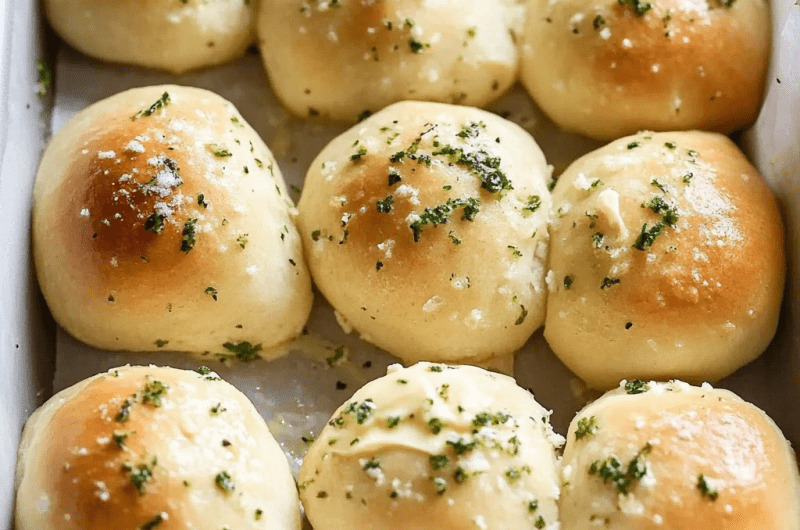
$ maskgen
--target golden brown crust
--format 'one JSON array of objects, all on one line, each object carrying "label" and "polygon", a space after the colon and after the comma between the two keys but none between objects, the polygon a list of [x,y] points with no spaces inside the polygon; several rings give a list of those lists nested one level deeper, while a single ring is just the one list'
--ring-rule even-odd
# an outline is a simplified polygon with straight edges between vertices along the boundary
[{"label": "golden brown crust", "polygon": [[[422,359],[479,360],[515,350],[530,336],[544,318],[544,263],[547,245],[546,223],[549,201],[546,180],[550,173],[537,146],[524,132],[494,115],[473,109],[430,103],[406,102],[387,108],[331,142],[311,165],[299,206],[301,231],[311,269],[319,288],[350,326],[371,342],[410,361]],[[481,177],[468,166],[441,150],[462,149],[468,153],[496,158],[514,190],[492,191],[482,188]],[[526,210],[533,195],[540,201],[533,211]],[[461,130],[475,125],[474,138]]]},{"label": "golden brown crust", "polygon": [[552,2],[533,0],[529,2],[529,18],[523,48],[523,80],[535,99],[550,117],[566,129],[602,139],[612,139],[644,129],[657,130],[697,129],[730,132],[755,119],[762,99],[769,52],[769,12],[763,0],[740,0],[725,8],[720,2],[655,0],[645,4],[652,7],[638,17],[635,4],[623,5],[606,0],[589,3],[567,0]]},{"label": "golden brown crust", "polygon": [[[300,529],[297,495],[286,459],[255,409],[240,392],[221,380],[213,372],[201,374],[168,368],[144,367],[120,367],[80,383],[56,395],[29,419],[20,448],[17,483],[17,529],[26,530],[42,528],[131,530],[139,528],[182,529],[203,527],[283,530]],[[225,472],[231,483],[221,483],[216,477]]]},{"label": "golden brown crust", "polygon": [[[570,426],[564,458],[564,479],[569,482],[561,499],[562,529],[573,530],[589,528],[601,520],[608,529],[645,530],[675,530],[693,527],[732,530],[756,528],[763,530],[794,530],[800,527],[800,478],[791,448],[774,423],[760,410],[727,391],[713,389],[706,385],[699,388],[676,382],[667,384],[648,383],[648,392],[628,396],[623,389],[610,392],[580,412]],[[638,454],[646,470],[643,477],[631,481],[626,496],[610,481],[604,483],[599,473],[589,473],[591,464],[615,455],[625,468]],[[594,429],[587,432],[588,421],[592,421]]]},{"label": "golden brown crust", "polygon": [[[230,103],[207,91],[182,87],[161,86],[137,89],[109,98],[80,113],[55,135],[43,158],[37,177],[34,206],[33,241],[39,282],[56,320],[77,338],[104,349],[153,350],[167,345],[175,350],[223,352],[223,343],[247,341],[267,347],[286,341],[300,332],[311,306],[310,278],[303,261],[301,244],[293,222],[294,209],[271,153]],[[102,313],[103,325],[96,323]]]},{"label": "golden brown crust", "polygon": [[260,46],[274,92],[291,111],[300,116],[322,117],[351,124],[364,111],[375,112],[396,101],[414,99],[482,106],[500,95],[514,83],[517,71],[517,53],[512,36],[522,17],[522,10],[515,0],[505,0],[489,6],[474,0],[421,4],[404,0],[391,0],[376,2],[313,2],[300,5],[293,0],[265,0],[261,9],[258,24]]},{"label": "golden brown crust", "polygon": [[[729,139],[712,133],[644,133],[619,140],[576,161],[561,177],[554,191],[554,208],[558,211],[550,236],[561,243],[551,251],[550,268],[553,272],[545,335],[556,353],[589,384],[609,388],[622,378],[666,378],[678,375],[693,382],[719,379],[758,356],[765,348],[775,331],[785,277],[783,226],[778,205],[764,181]],[[640,234],[652,231],[659,223],[662,228],[649,244]],[[675,214],[674,227],[664,220],[665,211]],[[561,283],[565,277],[572,278],[569,289]],[[607,204],[611,197],[619,212]],[[599,182],[594,188],[584,189],[591,182]],[[587,356],[588,343],[594,355]]]},{"label": "golden brown crust", "polygon": [[337,410],[309,450],[299,475],[300,493],[310,521],[317,530],[357,529],[361,530],[434,528],[452,530],[474,527],[532,529],[557,526],[558,471],[554,446],[564,442],[550,427],[548,412],[510,378],[473,367],[452,367],[421,363],[406,369],[391,365],[388,375],[366,385]]},{"label": "golden brown crust", "polygon": [[41,3],[48,21],[56,32],[68,43],[87,55],[106,61],[125,63],[160,69],[179,74],[190,70],[223,63],[243,54],[255,40],[255,2],[222,0],[184,0],[175,2],[160,0],[118,0],[111,2],[92,0],[46,0]]}]

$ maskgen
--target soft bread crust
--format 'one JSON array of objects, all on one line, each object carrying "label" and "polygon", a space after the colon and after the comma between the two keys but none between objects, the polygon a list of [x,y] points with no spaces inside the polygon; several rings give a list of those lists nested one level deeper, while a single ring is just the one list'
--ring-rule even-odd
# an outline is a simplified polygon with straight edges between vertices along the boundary
[{"label": "soft bread crust", "polygon": [[[777,326],[785,278],[785,262],[783,225],[777,202],[762,178],[728,138],[714,133],[684,132],[676,133],[641,133],[612,143],[575,161],[561,176],[553,192],[555,214],[551,225],[550,280],[545,337],[559,358],[593,388],[613,388],[622,378],[665,379],[676,377],[693,382],[718,380],[758,357],[770,343]],[[678,217],[674,227],[668,226],[643,251],[634,247],[646,223],[648,232],[664,217],[643,204],[662,200]]]},{"label": "soft bread crust", "polygon": [[[296,489],[286,458],[256,410],[243,394],[211,372],[207,375],[169,368],[126,366],[92,377],[58,393],[32,415],[26,424],[18,456],[16,530],[58,529],[63,530],[157,528],[161,530],[205,528],[300,530],[300,514]],[[233,489],[229,491],[217,485],[217,474],[228,473]],[[138,483],[135,479],[146,468],[151,475]],[[167,389],[148,395],[161,384]],[[120,415],[130,398],[127,414]],[[153,527],[145,525],[159,519]]]},{"label": "soft bread crust", "polygon": [[561,446],[564,439],[551,431],[548,412],[510,378],[473,367],[454,367],[421,363],[406,369],[393,365],[386,376],[367,384],[336,412],[310,448],[299,473],[300,495],[308,517],[315,530],[357,529],[362,530],[395,530],[488,528],[509,529],[558,528],[557,500],[559,491],[555,445]]},{"label": "soft bread crust", "polygon": [[513,84],[517,76],[518,56],[513,36],[521,30],[524,11],[518,0],[485,1],[481,0],[447,0],[435,2],[408,0],[298,2],[294,0],[262,0],[258,20],[258,36],[262,54],[274,92],[291,111],[300,116],[322,116],[329,119],[353,123],[363,111],[375,112],[392,103],[403,100],[426,100],[482,107],[500,95]]},{"label": "soft bread crust", "polygon": [[[410,362],[421,360],[475,362],[519,349],[544,320],[546,290],[544,280],[548,238],[546,226],[551,200],[546,186],[551,171],[535,141],[519,127],[492,114],[475,109],[434,103],[404,102],[389,107],[333,140],[310,166],[299,206],[299,224],[314,282],[338,312],[345,329],[355,329],[366,340]],[[482,188],[482,177],[456,156],[436,154],[447,148],[460,149],[468,156],[494,157],[513,188],[494,193]],[[470,222],[463,207],[456,207],[443,225],[423,224],[416,240],[412,225],[428,209],[447,204],[449,200],[479,200],[479,211]],[[378,202],[390,197],[393,203],[389,213],[378,211]],[[533,212],[525,209],[534,195],[541,203]],[[401,179],[390,184],[390,173]]]},{"label": "soft bread crust", "polygon": [[541,108],[563,129],[599,139],[613,139],[645,129],[664,131],[698,129],[729,133],[756,119],[764,89],[769,55],[771,26],[767,0],[737,0],[728,8],[719,0],[649,0],[651,8],[639,17],[633,2],[623,6],[616,0],[529,0],[527,24],[523,37],[521,75],[523,83]]},{"label": "soft bread crust", "polygon": [[[800,481],[793,451],[779,429],[764,412],[728,391],[712,388],[707,384],[700,388],[679,382],[651,383],[647,392],[629,396],[623,388],[609,392],[579,413],[570,426],[563,461],[564,487],[560,504],[562,530],[587,530],[598,528],[613,530],[684,530],[689,528],[723,530],[800,530]],[[599,467],[610,457],[615,457],[626,471],[629,464],[649,444],[638,460],[647,469],[642,479],[633,480],[625,496],[611,480],[605,483],[599,472],[589,473],[592,463],[600,462]],[[596,429],[588,433],[585,425],[593,419]]]},{"label": "soft bread crust", "polygon": [[125,63],[165,70],[178,74],[194,69],[223,63],[243,54],[255,40],[255,0],[44,0],[43,4],[46,17],[56,32],[69,44],[85,54],[104,61]]},{"label": "soft bread crust", "polygon": [[[163,349],[194,352],[225,352],[223,344],[247,341],[267,348],[291,339],[302,331],[313,301],[309,274],[304,263],[300,239],[293,223],[294,211],[279,170],[268,148],[229,102],[206,90],[173,86],[158,86],[131,90],[99,102],[77,115],[54,136],[42,159],[34,189],[33,244],[38,281],[56,321],[77,338],[100,349],[144,351]],[[170,103],[147,116],[132,117],[166,95]]]}]

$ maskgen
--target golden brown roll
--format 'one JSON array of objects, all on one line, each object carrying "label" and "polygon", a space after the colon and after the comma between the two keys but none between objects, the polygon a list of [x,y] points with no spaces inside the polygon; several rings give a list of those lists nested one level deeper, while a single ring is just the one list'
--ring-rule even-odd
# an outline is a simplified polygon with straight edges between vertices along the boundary
[{"label": "golden brown roll", "polygon": [[563,461],[564,486],[560,506],[562,530],[587,530],[597,528],[613,530],[684,530],[689,528],[723,530],[800,530],[800,481],[793,451],[777,426],[759,409],[726,390],[712,389],[707,383],[700,388],[681,383],[623,382],[620,388],[605,395],[579,413],[570,426]]},{"label": "golden brown roll", "polygon": [[255,0],[43,0],[43,7],[47,19],[58,34],[73,47],[88,55],[105,61],[126,63],[165,70],[178,74],[190,70],[222,63],[241,55],[255,40]]},{"label": "golden brown roll", "polygon": [[261,51],[274,92],[290,110],[300,116],[321,116],[338,121],[351,122],[369,112],[375,112],[394,102],[412,99],[482,106],[503,93],[517,79],[518,55],[514,42],[515,35],[521,29],[524,11],[519,0],[501,0],[487,3],[481,0],[449,0],[423,3],[409,0],[298,2],[294,0],[262,0],[257,24]]},{"label": "golden brown roll", "polygon": [[522,81],[537,103],[561,128],[599,139],[613,139],[645,129],[662,131],[696,129],[730,132],[756,119],[762,98],[769,56],[771,30],[769,8],[767,0],[557,0],[528,0],[528,19],[522,42]]},{"label": "golden brown roll", "polygon": [[109,530],[213,528],[279,530],[300,530],[300,517],[297,493],[287,460],[259,414],[243,394],[204,367],[195,372],[167,368],[126,366],[89,378],[55,395],[27,421],[19,451],[17,472],[16,530]]},{"label": "golden brown roll", "polygon": [[78,114],[54,136],[43,156],[35,184],[33,212],[33,248],[40,287],[57,322],[78,339],[104,350],[164,350],[236,353],[246,358],[300,334],[310,311],[313,297],[299,237],[292,221],[296,213],[270,151],[229,102],[206,90],[173,86],[158,86],[130,90],[101,101]]},{"label": "golden brown roll", "polygon": [[551,204],[547,184],[551,171],[535,141],[519,127],[492,114],[477,109],[432,103],[404,102],[389,107],[334,139],[310,166],[299,207],[301,233],[315,283],[338,312],[343,329],[359,331],[362,338],[410,362],[421,360],[476,362],[517,350],[544,321],[546,291],[544,280],[548,241],[547,224]]},{"label": "golden brown roll", "polygon": [[662,380],[676,377],[696,383],[720,379],[759,356],[771,341],[777,326],[786,273],[782,221],[777,202],[762,178],[728,138],[714,133],[684,132],[680,133],[641,133],[612,143],[577,160],[561,175],[553,193],[555,213],[551,227],[550,280],[545,337],[558,357],[593,388],[613,388],[623,377]]},{"label": "golden brown roll", "polygon": [[417,530],[424,527],[444,530],[481,529],[559,529],[557,503],[559,489],[555,445],[562,445],[564,439],[551,431],[548,412],[510,378],[473,367],[458,367],[421,363],[406,369],[393,365],[386,376],[368,383],[337,411],[307,453],[299,475],[300,494],[308,517],[316,530]]}]

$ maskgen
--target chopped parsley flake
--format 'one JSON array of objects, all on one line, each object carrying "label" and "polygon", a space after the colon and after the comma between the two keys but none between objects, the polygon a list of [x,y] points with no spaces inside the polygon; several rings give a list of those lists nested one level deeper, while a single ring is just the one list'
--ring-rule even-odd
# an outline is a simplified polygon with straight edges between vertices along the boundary
[{"label": "chopped parsley flake", "polygon": [[222,471],[216,475],[215,479],[215,483],[217,487],[224,491],[228,493],[235,491],[235,485],[230,474],[226,471]]},{"label": "chopped parsley flake", "polygon": [[507,470],[505,474],[509,482],[513,483],[520,479],[524,473],[530,474],[531,470],[529,466],[526,465],[519,469],[515,468],[511,468]]},{"label": "chopped parsley flake", "polygon": [[152,518],[138,527],[139,530],[152,530],[157,527],[165,520],[166,520],[165,515],[167,514],[158,514]]},{"label": "chopped parsley flake", "polygon": [[575,434],[576,441],[585,437],[590,436],[595,434],[600,427],[597,425],[595,416],[592,416],[588,418],[582,418],[578,421],[577,428]]},{"label": "chopped parsley flake", "polygon": [[164,223],[165,217],[158,213],[152,213],[146,220],[143,228],[147,231],[151,231],[156,234],[162,233],[164,227]]},{"label": "chopped parsley flake", "polygon": [[641,0],[617,0],[620,5],[624,6],[629,5],[633,7],[634,11],[637,16],[643,16],[648,10],[652,9],[652,5],[648,2]]},{"label": "chopped parsley flake", "polygon": [[412,37],[408,41],[410,48],[412,52],[417,54],[422,53],[425,48],[430,48],[430,43],[423,43],[416,39]]},{"label": "chopped parsley flake", "polygon": [[184,228],[182,232],[182,239],[180,249],[180,251],[187,253],[193,249],[196,242],[195,236],[196,234],[196,230],[195,226],[197,222],[197,219],[190,219],[184,224]]},{"label": "chopped parsley flake", "polygon": [[242,234],[238,236],[236,240],[239,245],[242,249],[245,249],[249,241],[248,238],[249,234]]},{"label": "chopped parsley flake", "polygon": [[162,397],[167,393],[169,386],[159,381],[155,380],[146,384],[144,390],[142,397],[142,401],[145,403],[149,403],[155,407],[162,407]]},{"label": "chopped parsley flake", "polygon": [[127,398],[123,403],[118,413],[115,417],[115,421],[119,423],[123,423],[127,422],[130,416],[130,410],[132,405],[136,403],[136,394]]},{"label": "chopped parsley flake", "polygon": [[387,418],[386,422],[389,429],[394,428],[398,426],[401,420],[400,416],[394,416]]},{"label": "chopped parsley flake", "polygon": [[116,430],[113,432],[112,439],[116,444],[118,448],[122,449],[125,445],[125,440],[128,438],[129,434],[125,432]]},{"label": "chopped parsley flake", "polygon": [[465,442],[462,437],[455,441],[450,440],[446,441],[446,444],[452,447],[458,456],[473,450],[477,447],[477,441]]},{"label": "chopped parsley flake", "polygon": [[520,305],[520,313],[518,318],[515,323],[515,325],[522,325],[525,320],[528,314],[528,312],[523,305]]},{"label": "chopped parsley flake", "polygon": [[216,144],[209,144],[207,147],[209,148],[215,157],[221,158],[232,157],[232,153],[224,146]]},{"label": "chopped parsley flake", "polygon": [[472,123],[468,126],[462,127],[462,129],[456,136],[464,139],[473,138],[477,138],[480,133],[480,128],[485,129],[486,125],[482,122],[477,123]]},{"label": "chopped parsley flake", "polygon": [[643,225],[640,233],[633,245],[633,248],[643,251],[652,246],[656,239],[662,232],[665,226],[662,222],[658,222],[648,229],[648,224],[646,223]]},{"label": "chopped parsley flake", "polygon": [[432,469],[436,470],[441,469],[445,467],[449,464],[449,458],[445,455],[429,455],[429,462]]},{"label": "chopped parsley flake", "polygon": [[698,481],[697,488],[700,490],[703,497],[708,497],[711,501],[716,501],[719,496],[719,493],[716,489],[709,485],[704,475],[700,474],[698,477]]},{"label": "chopped parsley flake", "polygon": [[444,478],[436,477],[431,479],[432,480],[436,489],[437,494],[441,495],[445,493],[447,489],[447,484]]},{"label": "chopped parsley flake", "polygon": [[218,301],[218,290],[212,286],[208,286],[204,291],[204,293],[211,296],[214,301]]},{"label": "chopped parsley flake", "polygon": [[460,466],[458,466],[455,471],[454,474],[454,480],[458,483],[462,483],[466,481],[469,477],[469,474]]},{"label": "chopped parsley flake", "polygon": [[160,98],[147,109],[142,111],[137,112],[130,120],[135,120],[141,117],[148,117],[158,110],[164,108],[169,105],[170,101],[169,93],[164,92]]},{"label": "chopped parsley flake", "polygon": [[432,208],[426,207],[424,211],[417,220],[413,221],[410,225],[415,242],[418,242],[424,226],[427,225],[437,226],[449,222],[449,218],[457,208],[463,208],[463,213],[462,220],[473,221],[479,212],[480,200],[475,198],[467,198],[465,199],[450,199],[444,204],[436,206]]},{"label": "chopped parsley flake", "polygon": [[671,150],[675,150],[677,146],[677,144],[673,142],[667,142],[663,145],[665,145],[665,147]]},{"label": "chopped parsley flake", "polygon": [[614,285],[620,284],[621,280],[617,278],[613,278],[605,277],[601,285],[601,290],[608,288]]},{"label": "chopped parsley flake", "polygon": [[528,512],[533,513],[537,511],[539,506],[538,500],[533,500],[528,503]]},{"label": "chopped parsley flake", "polygon": [[521,252],[517,247],[509,245],[507,248],[511,250],[514,257],[522,257],[522,253]]},{"label": "chopped parsley flake", "polygon": [[146,464],[140,464],[136,469],[130,468],[130,481],[141,497],[145,494],[146,483],[153,479],[153,469],[158,461],[154,458],[150,465]]},{"label": "chopped parsley flake", "polygon": [[39,83],[36,95],[41,98],[45,96],[48,89],[52,82],[52,73],[48,66],[43,61],[37,60],[36,62],[36,66],[38,73],[38,81]]},{"label": "chopped parsley flake", "polygon": [[327,364],[332,367],[340,363],[345,357],[346,351],[345,346],[340,346],[334,350],[334,354],[326,358]]},{"label": "chopped parsley flake", "polygon": [[233,353],[237,360],[244,362],[252,362],[260,357],[258,353],[262,349],[262,345],[260,344],[254,346],[249,342],[245,341],[237,344],[230,342],[223,343],[223,347],[230,352]]},{"label": "chopped parsley flake", "polygon": [[505,174],[500,168],[501,161],[499,157],[491,157],[487,152],[482,150],[469,153],[464,152],[462,148],[454,148],[450,146],[442,146],[439,151],[432,152],[433,156],[437,156],[442,155],[448,157],[451,162],[460,165],[465,166],[481,179],[481,187],[492,193],[498,193],[504,190],[512,190],[513,186]]},{"label": "chopped parsley flake", "polygon": [[390,168],[389,171],[388,180],[388,184],[390,187],[398,183],[402,180],[402,178],[395,168]]},{"label": "chopped parsley flake", "polygon": [[566,290],[570,290],[573,284],[575,279],[574,275],[568,275],[564,277],[563,285]]},{"label": "chopped parsley flake", "polygon": [[617,458],[612,456],[603,461],[598,460],[593,462],[589,469],[589,474],[598,476],[602,479],[604,483],[612,482],[620,493],[627,495],[635,482],[645,476],[647,469],[643,457],[650,452],[652,448],[649,443],[628,463],[627,467],[623,467]]},{"label": "chopped parsley flake", "polygon": [[205,197],[204,194],[199,194],[197,198],[197,204],[206,208],[208,207],[208,203],[205,201]]},{"label": "chopped parsley flake", "polygon": [[662,221],[669,226],[675,226],[679,218],[676,208],[670,205],[660,197],[654,197],[646,203],[642,204],[642,208],[650,208],[653,212],[662,216]]},{"label": "chopped parsley flake", "polygon": [[593,27],[595,30],[599,30],[606,23],[605,18],[600,15],[598,15],[594,18],[593,23]]},{"label": "chopped parsley flake", "polygon": [[595,248],[601,248],[603,244],[604,239],[604,235],[602,233],[598,232],[592,235],[592,240],[594,244]]},{"label": "chopped parsley flake", "polygon": [[427,424],[432,433],[435,435],[439,434],[444,426],[443,422],[438,418],[431,418]]},{"label": "chopped parsley flake", "polygon": [[363,156],[367,154],[367,150],[365,146],[360,146],[357,151],[357,152],[350,156],[350,160],[355,162],[360,160]]},{"label": "chopped parsley flake", "polygon": [[167,340],[156,339],[155,344],[158,348],[161,348],[170,342]]},{"label": "chopped parsley flake", "polygon": [[317,240],[318,242],[321,234],[321,230],[313,230],[311,234],[312,240],[316,242]]},{"label": "chopped parsley flake", "polygon": [[370,459],[363,464],[362,468],[363,470],[374,469],[379,469],[381,468],[381,464],[379,460],[375,459]]},{"label": "chopped parsley flake", "polygon": [[376,202],[377,211],[381,213],[390,213],[393,208],[394,200],[391,194],[384,199]]},{"label": "chopped parsley flake", "polygon": [[631,395],[641,394],[646,392],[650,390],[650,387],[643,381],[637,379],[626,383],[624,387],[626,392]]},{"label": "chopped parsley flake", "polygon": [[542,202],[540,196],[535,195],[528,197],[526,206],[522,209],[531,212],[536,212],[541,206]]}]

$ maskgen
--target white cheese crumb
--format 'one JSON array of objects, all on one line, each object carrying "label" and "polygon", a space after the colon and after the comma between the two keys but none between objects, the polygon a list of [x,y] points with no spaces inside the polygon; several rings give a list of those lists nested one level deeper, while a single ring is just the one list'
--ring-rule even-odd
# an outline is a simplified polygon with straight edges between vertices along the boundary
[{"label": "white cheese crumb", "polygon": [[98,154],[98,158],[101,159],[112,159],[116,157],[116,153],[113,151],[99,151]]},{"label": "white cheese crumb", "polygon": [[128,143],[124,150],[137,153],[144,153],[145,151],[143,144],[136,140],[132,140],[132,141]]},{"label": "white cheese crumb", "polygon": [[438,309],[445,301],[440,297],[435,295],[427,300],[422,307],[423,312],[432,312]]}]

